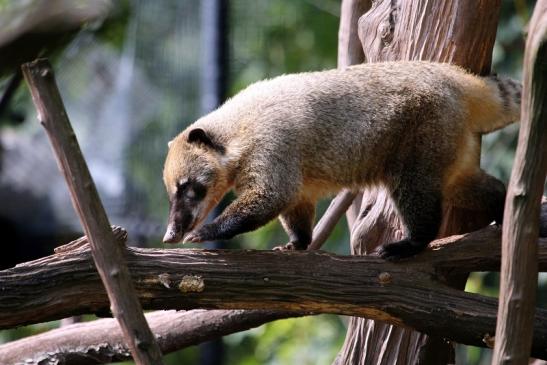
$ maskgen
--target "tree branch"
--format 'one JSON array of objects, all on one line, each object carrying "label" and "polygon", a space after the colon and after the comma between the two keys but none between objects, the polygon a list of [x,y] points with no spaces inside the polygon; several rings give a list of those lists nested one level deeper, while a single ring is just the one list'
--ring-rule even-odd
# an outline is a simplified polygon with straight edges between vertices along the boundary
[{"label": "tree branch", "polygon": [[[2,345],[0,345],[0,359],[6,364],[30,363],[34,364],[45,363],[57,363],[67,365],[100,364],[127,360],[131,359],[129,350],[126,345],[118,325],[114,319],[102,319],[94,321],[74,324]],[[149,313],[145,315],[149,325],[156,338],[161,350],[164,354],[232,333],[246,330],[282,318],[301,316],[297,313],[269,311],[265,310],[196,310],[181,312],[171,310]]]},{"label": "tree branch", "polygon": [[[31,359],[36,363],[42,360],[57,361],[66,365],[96,364],[127,360],[130,356],[127,348],[124,344],[121,332],[113,319],[103,319],[85,323],[81,323],[0,345],[0,358],[9,363],[16,363]],[[160,311],[146,315],[147,320],[156,337],[162,353],[168,353],[221,336],[255,327],[277,319],[299,316],[303,313],[280,311],[256,310],[195,310],[187,312]],[[442,271],[449,269],[453,265],[464,273],[478,266],[489,266],[494,271],[499,265],[499,248],[497,253],[499,230],[492,228],[470,234],[463,239],[459,235],[434,242],[431,248],[440,254],[423,253],[423,260],[434,260],[436,269]],[[56,253],[67,252],[71,250],[86,249],[87,239],[86,236],[55,249]],[[113,227],[114,235],[120,243],[124,243],[127,236],[125,231],[119,227]],[[454,257],[454,250],[465,251],[467,257],[460,261],[450,261],[449,257]],[[547,227],[547,200],[543,199],[542,224]],[[547,271],[547,250],[541,249],[541,259],[543,271]],[[490,251],[495,253],[493,259],[481,261],[481,255]],[[481,245],[482,251],[473,250]],[[547,236],[547,232],[543,232],[542,236]]]},{"label": "tree branch", "polygon": [[320,249],[327,239],[344,213],[345,213],[357,195],[357,193],[347,190],[343,190],[332,200],[326,211],[314,228],[312,237],[312,241],[308,247],[308,250],[316,250]]},{"label": "tree branch", "polygon": [[545,71],[547,67],[547,0],[540,0],[536,4],[530,25],[530,29],[525,51],[524,62],[521,122],[518,145],[505,204],[503,232],[502,237],[502,269],[500,277],[500,301],[493,364],[527,364],[532,334],[537,286],[537,251],[536,238],[539,232],[539,199],[544,189],[547,170],[547,127],[545,121],[547,117],[547,75]]},{"label": "tree branch", "polygon": [[[439,272],[449,269],[468,270],[484,270],[499,266],[499,249],[500,231],[493,226],[475,233],[434,242],[434,249],[403,263],[390,263],[375,257],[338,256],[321,252],[282,252],[264,251],[161,249],[128,249],[126,257],[142,306],[147,309],[188,309],[197,308],[220,309],[261,309],[270,308],[298,312],[333,313],[371,318],[411,327],[423,332],[437,335],[465,344],[484,346],[483,337],[494,334],[497,304],[497,300],[459,291],[445,286],[436,281]],[[4,328],[56,319],[76,314],[91,313],[108,310],[108,300],[92,263],[89,250],[82,247],[78,250],[59,253],[0,272],[0,287],[3,291],[0,301],[0,328]],[[533,355],[540,358],[547,358],[547,310],[537,310]],[[547,238],[539,241],[543,269],[547,269]]]},{"label": "tree branch", "polygon": [[22,65],[23,74],[31,92],[33,101],[38,112],[38,118],[45,129],[52,145],[59,167],[64,176],[70,191],[71,200],[89,240],[94,263],[100,276],[112,305],[112,310],[121,327],[132,354],[137,364],[162,364],[161,352],[146,322],[127,267],[123,258],[123,246],[118,245],[110,227],[109,221],[70,123],[54,78],[52,67],[45,58]]}]

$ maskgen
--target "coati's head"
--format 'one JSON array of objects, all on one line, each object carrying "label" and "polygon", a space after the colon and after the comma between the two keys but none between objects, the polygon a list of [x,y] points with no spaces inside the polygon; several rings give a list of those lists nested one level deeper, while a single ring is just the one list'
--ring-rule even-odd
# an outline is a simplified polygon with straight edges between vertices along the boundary
[{"label": "coati's head", "polygon": [[163,242],[170,243],[176,243],[181,241],[186,233],[192,230],[205,219],[210,211],[224,195],[229,188],[228,175],[222,161],[226,152],[224,146],[218,143],[212,135],[200,128],[190,128],[180,134],[169,143],[169,149],[164,167],[163,176],[170,204],[168,223]]}]

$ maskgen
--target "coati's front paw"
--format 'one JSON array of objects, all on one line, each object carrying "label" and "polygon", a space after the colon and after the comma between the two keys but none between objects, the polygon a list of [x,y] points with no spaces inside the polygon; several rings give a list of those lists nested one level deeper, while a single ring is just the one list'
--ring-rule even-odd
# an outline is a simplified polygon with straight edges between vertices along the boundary
[{"label": "coati's front paw", "polygon": [[183,243],[201,243],[207,241],[213,241],[218,239],[216,232],[216,226],[210,224],[206,224],[200,228],[190,232],[183,237]]},{"label": "coati's front paw", "polygon": [[408,257],[415,255],[423,250],[427,246],[428,242],[421,242],[415,241],[408,239],[403,240],[394,242],[386,243],[380,246],[377,250],[377,254],[382,258],[389,261],[396,261]]},{"label": "coati's front paw", "polygon": [[192,231],[190,232],[184,236],[183,241],[184,244],[189,243],[201,243],[205,241],[200,234],[199,231]]}]

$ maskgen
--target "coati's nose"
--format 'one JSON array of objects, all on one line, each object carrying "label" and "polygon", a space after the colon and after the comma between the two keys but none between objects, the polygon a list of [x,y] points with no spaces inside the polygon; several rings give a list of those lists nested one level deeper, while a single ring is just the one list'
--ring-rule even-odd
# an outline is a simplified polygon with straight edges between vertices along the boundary
[{"label": "coati's nose", "polygon": [[183,235],[178,235],[176,230],[174,226],[173,225],[169,225],[163,238],[163,242],[166,243],[177,243],[181,240],[181,236]]}]

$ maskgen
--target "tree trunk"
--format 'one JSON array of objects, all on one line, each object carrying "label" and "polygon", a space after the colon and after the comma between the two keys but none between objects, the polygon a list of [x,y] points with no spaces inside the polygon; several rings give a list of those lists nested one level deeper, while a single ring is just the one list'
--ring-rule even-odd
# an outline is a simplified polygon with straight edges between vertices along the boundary
[{"label": "tree trunk", "polygon": [[[366,62],[396,60],[426,60],[455,63],[479,74],[487,74],[490,68],[491,56],[500,8],[500,0],[447,0],[443,1],[427,0],[382,0],[374,3],[370,11],[359,19],[359,34]],[[454,346],[440,337],[430,337],[414,331],[375,321],[352,317],[344,345],[337,359],[337,364],[445,364],[454,362]],[[386,191],[382,189],[366,191],[362,201],[355,201],[354,208],[367,213],[359,215],[352,227],[352,253],[359,255],[369,253],[382,243],[401,238],[401,225]],[[443,213],[443,221],[439,236],[467,232],[489,223],[483,213],[465,211],[449,207]],[[467,275],[451,275],[444,279],[459,290],[464,288]],[[480,156],[476,156],[476,163],[479,164]]]}]

